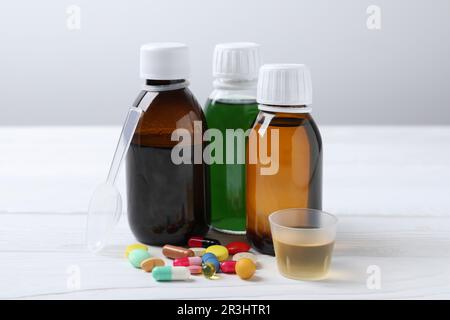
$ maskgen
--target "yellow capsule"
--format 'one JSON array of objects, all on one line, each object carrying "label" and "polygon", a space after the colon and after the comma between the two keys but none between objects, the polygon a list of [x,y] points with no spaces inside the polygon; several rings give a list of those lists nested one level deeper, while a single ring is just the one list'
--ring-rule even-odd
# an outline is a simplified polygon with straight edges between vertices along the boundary
[{"label": "yellow capsule", "polygon": [[148,246],[139,243],[136,243],[134,244],[129,245],[126,247],[125,256],[127,259],[129,254],[132,250],[138,249],[142,249],[147,251],[148,250]]},{"label": "yellow capsule", "polygon": [[209,246],[205,251],[205,253],[211,253],[215,255],[219,261],[226,261],[229,255],[228,250],[225,246],[219,245],[211,245],[213,246]]}]

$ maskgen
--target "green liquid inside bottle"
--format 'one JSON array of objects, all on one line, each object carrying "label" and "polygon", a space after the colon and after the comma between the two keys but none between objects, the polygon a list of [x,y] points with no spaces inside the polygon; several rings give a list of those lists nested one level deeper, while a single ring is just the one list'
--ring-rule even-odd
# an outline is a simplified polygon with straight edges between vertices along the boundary
[{"label": "green liquid inside bottle", "polygon": [[[234,159],[233,164],[226,164],[226,150],[227,146],[226,129],[242,129],[244,132],[252,127],[258,113],[257,104],[255,100],[215,100],[208,99],[205,111],[205,115],[209,129],[214,128],[221,131],[223,139],[223,159],[222,164],[214,163],[209,165],[210,187],[211,223],[213,228],[219,231],[228,233],[241,234],[245,233],[246,227],[246,199],[245,190],[246,178],[245,155],[245,148],[248,138],[246,138],[245,144],[240,146],[234,139]],[[244,163],[238,163],[237,160],[240,157],[244,159]]]}]

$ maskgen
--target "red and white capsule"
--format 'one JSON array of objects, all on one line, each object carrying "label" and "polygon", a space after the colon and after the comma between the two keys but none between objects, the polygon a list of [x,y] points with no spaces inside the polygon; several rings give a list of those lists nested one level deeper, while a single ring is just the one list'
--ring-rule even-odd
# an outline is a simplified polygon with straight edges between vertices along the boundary
[{"label": "red and white capsule", "polygon": [[200,257],[182,257],[184,258],[179,258],[174,260],[173,262],[173,266],[182,266],[186,267],[191,266],[200,266],[202,262],[202,258]]}]

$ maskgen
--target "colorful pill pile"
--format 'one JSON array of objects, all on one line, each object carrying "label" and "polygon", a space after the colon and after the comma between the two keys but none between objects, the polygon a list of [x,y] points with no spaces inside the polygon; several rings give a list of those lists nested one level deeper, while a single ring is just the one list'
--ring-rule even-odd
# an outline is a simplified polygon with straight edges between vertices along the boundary
[{"label": "colorful pill pile", "polygon": [[[167,258],[172,260],[172,266],[166,266],[164,260],[156,257],[151,257],[148,251],[148,246],[138,243],[128,245],[125,251],[125,255],[129,261],[135,268],[139,268],[146,272],[151,272],[153,277],[157,281],[164,281],[185,280],[189,279],[191,275],[203,274],[207,279],[218,279],[217,273],[235,274],[244,280],[250,279],[254,274],[256,270],[256,266],[257,256],[249,252],[250,247],[246,242],[235,241],[223,246],[218,240],[201,237],[191,237],[188,242],[189,249],[183,247],[166,244],[162,249],[162,254]],[[231,254],[231,260],[229,260]]]}]

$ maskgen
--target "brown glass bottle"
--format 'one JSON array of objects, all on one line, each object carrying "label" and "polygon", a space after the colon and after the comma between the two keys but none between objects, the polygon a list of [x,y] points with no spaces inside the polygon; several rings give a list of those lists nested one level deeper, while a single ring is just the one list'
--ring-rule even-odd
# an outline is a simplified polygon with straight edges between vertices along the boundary
[{"label": "brown glass bottle", "polygon": [[[262,253],[274,255],[274,252],[268,216],[275,211],[286,208],[310,208],[321,209],[322,205],[322,145],[320,133],[314,121],[309,113],[289,113],[261,111],[254,126],[250,139],[255,139],[257,162],[252,164],[247,158],[247,236],[252,246]],[[272,150],[271,131],[277,130],[279,139],[278,148],[279,160],[277,173],[270,175],[262,175],[260,170],[268,165],[263,165],[259,153],[261,137],[258,132],[262,125],[269,123],[264,134],[267,138],[267,155],[271,155],[278,150]]]},{"label": "brown glass bottle", "polygon": [[[206,194],[208,181],[206,166],[203,162],[196,164],[192,158],[190,163],[174,164],[171,158],[172,149],[178,142],[171,139],[172,132],[176,129],[187,129],[191,135],[191,148],[194,149],[194,121],[202,121],[203,130],[206,130],[206,122],[201,108],[189,89],[181,85],[181,88],[150,93],[156,95],[148,106],[141,106],[147,92],[141,92],[135,105],[139,105],[145,111],[138,125],[128,152],[126,169],[128,206],[128,218],[130,227],[137,240],[148,245],[185,244],[191,235],[203,235],[207,233],[210,223],[209,202]],[[147,85],[157,89],[158,86],[164,86],[182,84],[185,80],[147,80]]]}]

